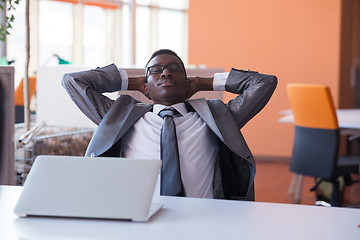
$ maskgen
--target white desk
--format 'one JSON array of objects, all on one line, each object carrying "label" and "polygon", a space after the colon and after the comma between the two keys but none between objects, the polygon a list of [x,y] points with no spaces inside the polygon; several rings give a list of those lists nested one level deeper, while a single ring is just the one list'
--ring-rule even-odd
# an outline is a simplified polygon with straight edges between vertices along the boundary
[{"label": "white desk", "polygon": [[[338,121],[339,125],[342,134],[356,134],[360,133],[360,109],[338,109],[337,112]],[[294,118],[292,113],[291,110],[285,110],[280,112],[280,115],[284,115],[277,120],[281,123],[292,123],[294,122]]]},{"label": "white desk", "polygon": [[161,197],[165,207],[147,223],[140,223],[112,220],[101,220],[34,217],[30,218],[18,218],[11,212],[22,189],[21,187],[0,186],[0,239],[8,240],[19,239],[34,239],[38,240],[45,239],[130,239],[160,239],[175,240],[180,239],[184,240],[201,239],[211,240],[244,239],[287,239],[297,239],[306,240],[313,239],[360,240],[360,209],[334,208],[317,207],[313,206],[269,203],[198,199],[170,197]]}]

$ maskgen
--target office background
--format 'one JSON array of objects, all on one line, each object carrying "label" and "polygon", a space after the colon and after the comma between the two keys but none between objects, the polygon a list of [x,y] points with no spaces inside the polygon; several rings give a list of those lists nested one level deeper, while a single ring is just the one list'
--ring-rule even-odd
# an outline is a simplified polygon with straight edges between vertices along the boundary
[{"label": "office background", "polygon": [[250,1],[190,1],[189,10],[189,62],[193,64],[203,63],[209,66],[215,66],[219,64],[227,70],[234,67],[256,70],[260,72],[275,74],[279,80],[279,84],[273,97],[265,109],[254,119],[247,124],[243,130],[244,134],[249,145],[255,156],[289,157],[291,153],[293,134],[293,126],[278,123],[279,111],[290,108],[286,93],[286,84],[291,82],[308,83],[320,83],[329,85],[335,102],[336,107],[354,107],[355,103],[354,95],[355,77],[351,72],[355,70],[356,49],[356,29],[358,1],[324,0],[287,1],[279,0],[268,1],[264,0]]},{"label": "office background", "polygon": [[[244,127],[243,132],[249,146],[257,160],[290,160],[294,132],[293,124],[278,123],[279,112],[290,107],[286,93],[286,85],[291,82],[314,83],[322,83],[330,86],[336,107],[359,107],[356,93],[359,83],[356,76],[359,52],[357,45],[358,39],[358,10],[360,5],[358,0],[320,0],[314,1],[258,0],[254,1],[236,0],[217,1],[213,0],[170,0],[105,1],[95,0],[30,0],[31,22],[31,47],[30,75],[35,73],[40,66],[53,64],[53,54],[58,54],[75,65],[99,66],[114,62],[121,66],[142,68],[153,50],[165,47],[171,48],[178,52],[187,65],[223,68],[226,72],[232,67],[243,69],[249,69],[276,75],[279,80],[279,85],[269,105]],[[15,81],[18,85],[23,73],[24,38],[25,28],[19,23],[24,22],[24,1],[22,0],[14,13],[16,21],[10,31],[7,47],[9,59],[15,59]],[[224,97],[225,101],[233,98],[231,94],[226,93]]]}]

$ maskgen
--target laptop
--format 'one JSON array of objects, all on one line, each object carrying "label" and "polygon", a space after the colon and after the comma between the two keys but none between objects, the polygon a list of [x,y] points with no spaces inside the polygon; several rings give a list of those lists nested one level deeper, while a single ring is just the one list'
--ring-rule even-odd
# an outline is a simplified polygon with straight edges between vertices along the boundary
[{"label": "laptop", "polygon": [[62,156],[41,155],[36,158],[23,187],[23,190],[14,209],[14,213],[19,216],[41,216],[87,218],[108,219],[118,219],[145,222],[162,207],[161,201],[152,203],[154,192],[160,193],[154,190],[158,179],[161,164],[161,160],[155,159],[139,159],[96,157]]}]

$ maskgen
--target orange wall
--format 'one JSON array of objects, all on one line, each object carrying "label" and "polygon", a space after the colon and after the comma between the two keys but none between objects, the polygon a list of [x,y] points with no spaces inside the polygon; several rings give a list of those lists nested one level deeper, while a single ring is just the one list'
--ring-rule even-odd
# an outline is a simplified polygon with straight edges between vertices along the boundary
[{"label": "orange wall", "polygon": [[340,42],[340,36],[341,0],[299,0],[295,1],[279,0],[225,0],[221,1],[209,0],[190,0],[189,7],[189,64],[204,64],[210,67],[222,67],[228,71],[231,67],[255,70],[260,72],[273,74],[278,77],[279,83],[274,95],[264,110],[246,125],[242,131],[254,155],[273,156],[281,156],[286,157],[291,155],[293,132],[293,125],[278,123],[279,111],[290,108],[286,93],[286,84],[292,82],[324,83],[330,86],[334,99],[338,98]]}]

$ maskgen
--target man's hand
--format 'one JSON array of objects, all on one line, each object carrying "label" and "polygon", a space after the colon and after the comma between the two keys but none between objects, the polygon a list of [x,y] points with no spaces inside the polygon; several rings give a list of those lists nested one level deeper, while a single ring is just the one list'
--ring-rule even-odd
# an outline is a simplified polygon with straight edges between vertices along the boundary
[{"label": "man's hand", "polygon": [[212,91],[213,89],[213,78],[195,77],[189,77],[187,78],[188,86],[188,91],[186,96],[187,98],[188,99],[193,96],[196,92],[201,91]]},{"label": "man's hand", "polygon": [[129,77],[128,90],[139,91],[145,95],[148,99],[151,99],[149,95],[147,93],[146,95],[145,88],[146,80],[145,76],[138,76],[136,77]]},{"label": "man's hand", "polygon": [[192,96],[197,92],[199,91],[198,88],[199,83],[198,83],[200,78],[198,77],[189,77],[187,78],[188,88],[186,98],[188,99]]}]

